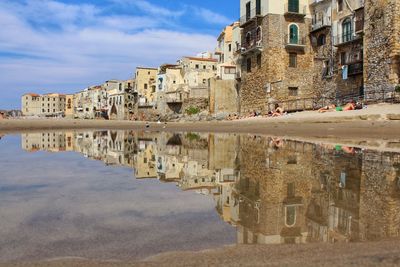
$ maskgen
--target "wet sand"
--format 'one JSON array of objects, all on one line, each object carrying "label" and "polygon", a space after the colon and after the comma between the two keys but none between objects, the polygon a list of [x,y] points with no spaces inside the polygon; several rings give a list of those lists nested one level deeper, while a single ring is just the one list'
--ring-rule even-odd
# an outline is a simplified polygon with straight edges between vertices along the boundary
[{"label": "wet sand", "polygon": [[312,244],[296,245],[242,245],[198,252],[174,252],[155,256],[142,261],[131,262],[109,261],[94,261],[82,259],[54,259],[46,261],[34,263],[16,263],[0,264],[0,266],[13,266],[17,267],[34,266],[53,266],[57,267],[66,266],[175,266],[399,266],[400,262],[400,241],[379,241],[381,242],[361,243]]}]

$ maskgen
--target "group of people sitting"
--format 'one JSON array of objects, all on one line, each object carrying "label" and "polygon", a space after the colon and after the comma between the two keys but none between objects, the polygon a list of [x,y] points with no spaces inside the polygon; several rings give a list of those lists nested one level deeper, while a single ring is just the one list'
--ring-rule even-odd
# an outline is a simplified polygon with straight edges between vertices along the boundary
[{"label": "group of people sitting", "polygon": [[333,104],[326,106],[323,107],[318,110],[319,113],[322,113],[334,111],[347,111],[358,110],[363,108],[363,104],[359,102],[356,102],[353,100],[343,106],[337,106],[334,104]]}]

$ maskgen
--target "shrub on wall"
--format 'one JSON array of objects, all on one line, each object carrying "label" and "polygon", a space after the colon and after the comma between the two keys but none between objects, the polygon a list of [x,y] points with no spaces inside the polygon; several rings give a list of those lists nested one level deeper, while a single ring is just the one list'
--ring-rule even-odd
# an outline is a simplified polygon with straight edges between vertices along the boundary
[{"label": "shrub on wall", "polygon": [[400,93],[400,85],[398,85],[395,87],[395,91],[399,93]]},{"label": "shrub on wall", "polygon": [[194,115],[199,113],[200,111],[200,109],[196,107],[192,107],[192,106],[186,109],[186,113],[189,115]]}]

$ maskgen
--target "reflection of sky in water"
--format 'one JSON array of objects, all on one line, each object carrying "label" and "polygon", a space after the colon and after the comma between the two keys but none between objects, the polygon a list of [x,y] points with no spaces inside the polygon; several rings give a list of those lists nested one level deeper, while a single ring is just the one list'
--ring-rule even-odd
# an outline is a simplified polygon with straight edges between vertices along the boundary
[{"label": "reflection of sky in water", "polygon": [[59,257],[74,256],[104,259],[117,259],[140,258],[161,252],[188,249],[194,250],[235,243],[235,229],[220,220],[212,198],[200,195],[193,192],[183,192],[173,184],[163,184],[156,180],[134,180],[132,169],[117,167],[106,167],[103,162],[86,159],[74,152],[54,153],[41,152],[27,153],[20,148],[20,138],[15,136],[5,136],[0,142],[0,261],[17,260],[30,260]]}]

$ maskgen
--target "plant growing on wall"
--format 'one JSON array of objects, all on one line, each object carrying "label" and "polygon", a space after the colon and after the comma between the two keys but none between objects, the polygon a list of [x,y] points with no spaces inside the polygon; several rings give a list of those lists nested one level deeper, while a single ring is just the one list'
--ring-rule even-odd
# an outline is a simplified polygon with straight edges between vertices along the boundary
[{"label": "plant growing on wall", "polygon": [[395,92],[396,92],[400,93],[400,84],[395,87]]},{"label": "plant growing on wall", "polygon": [[201,110],[197,107],[194,107],[192,106],[186,109],[186,113],[189,115],[194,115],[199,113],[200,111]]}]

